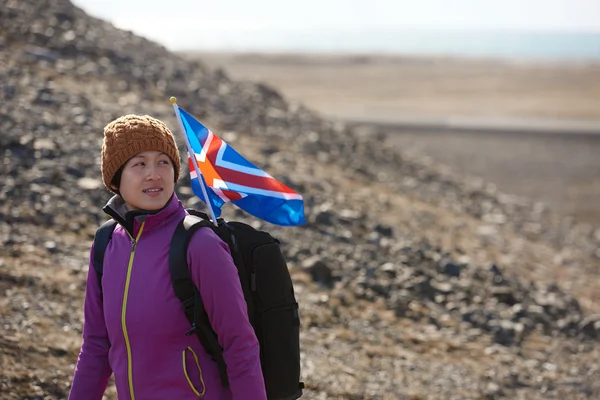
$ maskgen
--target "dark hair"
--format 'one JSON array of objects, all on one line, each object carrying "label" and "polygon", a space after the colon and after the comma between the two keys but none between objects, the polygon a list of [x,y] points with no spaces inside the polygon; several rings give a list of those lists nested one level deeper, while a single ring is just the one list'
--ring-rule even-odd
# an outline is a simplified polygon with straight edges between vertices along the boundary
[{"label": "dark hair", "polygon": [[120,185],[123,169],[124,169],[124,165],[122,165],[117,171],[114,176],[111,182],[111,185],[115,187],[115,192],[120,195],[119,190]]}]

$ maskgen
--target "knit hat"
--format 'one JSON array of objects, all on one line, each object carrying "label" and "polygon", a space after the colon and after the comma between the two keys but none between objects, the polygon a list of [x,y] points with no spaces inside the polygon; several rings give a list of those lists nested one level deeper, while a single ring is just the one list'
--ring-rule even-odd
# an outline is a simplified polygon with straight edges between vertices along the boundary
[{"label": "knit hat", "polygon": [[180,170],[180,155],[173,134],[163,122],[148,115],[135,115],[129,114],[118,118],[104,127],[104,137],[101,154],[101,168],[104,185],[110,190],[114,192],[111,184],[117,172],[127,161],[140,152],[153,150],[162,152],[169,156],[173,163],[174,167],[175,183],[178,179]]}]

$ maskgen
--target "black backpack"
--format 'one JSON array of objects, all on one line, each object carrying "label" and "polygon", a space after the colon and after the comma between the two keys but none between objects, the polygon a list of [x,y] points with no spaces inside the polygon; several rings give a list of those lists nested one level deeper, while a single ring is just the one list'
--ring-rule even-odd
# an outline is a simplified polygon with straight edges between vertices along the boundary
[{"label": "black backpack", "polygon": [[[182,303],[185,314],[191,325],[186,335],[196,334],[204,348],[218,365],[222,386],[229,387],[227,370],[217,336],[212,329],[202,301],[201,295],[191,279],[187,261],[187,247],[194,232],[203,227],[211,228],[229,247],[236,266],[247,305],[249,318],[260,344],[260,358],[268,400],[295,400],[302,396],[304,385],[300,380],[300,349],[299,342],[300,320],[292,282],[286,262],[279,246],[279,241],[266,232],[257,230],[243,222],[227,222],[218,218],[218,227],[211,223],[206,214],[196,210],[188,209],[189,214],[177,226],[170,245],[169,264],[174,291]],[[111,219],[103,224],[97,231],[94,240],[93,265],[101,284],[104,254],[117,222]]]}]

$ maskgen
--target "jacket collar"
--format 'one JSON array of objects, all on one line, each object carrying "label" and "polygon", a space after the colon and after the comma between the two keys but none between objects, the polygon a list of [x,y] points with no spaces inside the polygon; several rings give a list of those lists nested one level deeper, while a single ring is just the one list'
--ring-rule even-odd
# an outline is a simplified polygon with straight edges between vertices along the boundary
[{"label": "jacket collar", "polygon": [[148,211],[142,210],[128,211],[124,201],[121,196],[116,195],[111,198],[103,208],[103,211],[120,224],[127,230],[132,237],[136,236],[141,224],[145,221],[144,233],[163,225],[181,212],[181,218],[183,218],[185,211],[183,206],[174,192],[173,195],[163,208],[158,210]]}]

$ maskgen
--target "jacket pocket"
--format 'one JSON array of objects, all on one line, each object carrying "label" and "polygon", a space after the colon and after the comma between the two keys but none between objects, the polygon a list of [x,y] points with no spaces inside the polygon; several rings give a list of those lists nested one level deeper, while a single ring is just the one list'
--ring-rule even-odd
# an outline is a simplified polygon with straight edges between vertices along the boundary
[{"label": "jacket pocket", "polygon": [[188,383],[193,392],[200,398],[204,397],[205,391],[205,385],[202,372],[197,355],[192,348],[189,346],[182,351],[182,358],[183,372]]}]

